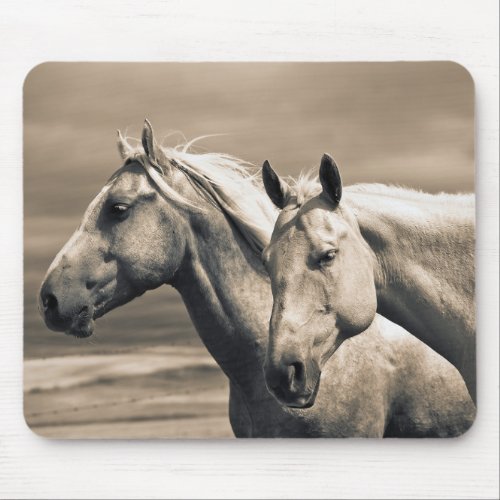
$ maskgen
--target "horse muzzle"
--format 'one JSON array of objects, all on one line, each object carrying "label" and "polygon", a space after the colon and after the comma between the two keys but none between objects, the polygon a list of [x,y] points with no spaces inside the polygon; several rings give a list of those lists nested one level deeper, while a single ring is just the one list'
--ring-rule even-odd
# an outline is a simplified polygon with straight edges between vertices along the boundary
[{"label": "horse muzzle", "polygon": [[47,327],[54,331],[67,332],[65,333],[81,338],[88,337],[93,334],[94,326],[94,307],[88,297],[74,297],[68,294],[62,292],[56,293],[55,288],[49,279],[43,283],[39,297],[40,311]]},{"label": "horse muzzle", "polygon": [[266,364],[265,369],[266,382],[268,389],[280,403],[293,408],[310,408],[314,403],[319,387],[320,377],[321,373],[316,363],[311,360],[307,365],[300,361],[296,361],[289,363]]}]

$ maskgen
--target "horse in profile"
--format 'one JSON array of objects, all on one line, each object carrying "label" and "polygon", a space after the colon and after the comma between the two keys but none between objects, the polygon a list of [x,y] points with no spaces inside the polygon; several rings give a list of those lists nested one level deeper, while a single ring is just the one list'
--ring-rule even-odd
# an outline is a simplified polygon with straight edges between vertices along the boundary
[{"label": "horse in profile", "polygon": [[243,437],[457,436],[472,424],[474,408],[461,378],[453,366],[397,326],[382,318],[380,331],[358,336],[343,346],[342,355],[332,359],[324,369],[322,385],[313,408],[290,408],[281,404],[267,391],[263,368],[267,347],[268,325],[272,304],[271,287],[261,261],[261,251],[269,241],[277,213],[258,180],[245,163],[226,155],[210,153],[194,154],[183,148],[160,147],[156,142],[150,124],[145,122],[141,146],[133,147],[119,134],[118,146],[124,162],[89,205],[79,227],[56,257],[49,269],[40,291],[40,307],[48,328],[80,337],[91,336],[98,318],[147,291],[168,283],[177,289],[202,340],[230,381],[229,416],[235,436]]},{"label": "horse in profile", "polygon": [[343,189],[339,171],[332,158],[324,154],[321,163],[318,181],[307,175],[290,185],[276,174],[267,161],[263,168],[263,179],[268,195],[282,211],[275,226],[271,242],[264,252],[264,261],[271,276],[274,298],[274,306],[271,320],[268,362],[268,382],[275,391],[290,392],[298,372],[301,384],[309,388],[318,383],[320,369],[344,340],[370,328],[377,312],[405,328],[455,365],[465,380],[471,396],[475,397],[474,244],[474,199],[472,195],[432,195],[406,189],[381,185],[356,185]]}]

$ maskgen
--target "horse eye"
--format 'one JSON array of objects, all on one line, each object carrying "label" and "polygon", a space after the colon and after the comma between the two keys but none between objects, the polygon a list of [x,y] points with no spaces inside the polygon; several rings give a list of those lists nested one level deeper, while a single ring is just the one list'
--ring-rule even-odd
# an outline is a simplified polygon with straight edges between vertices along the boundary
[{"label": "horse eye", "polygon": [[269,257],[268,247],[264,248],[264,249],[261,254],[261,261],[265,269],[266,268],[267,268]]},{"label": "horse eye", "polygon": [[332,262],[335,258],[337,252],[333,249],[331,249],[325,253],[320,257],[319,262],[320,265],[327,265]]},{"label": "horse eye", "polygon": [[111,204],[110,210],[111,214],[117,216],[123,216],[127,211],[130,208],[129,205],[122,203],[116,203],[112,205]]},{"label": "horse eye", "polygon": [[267,258],[263,253],[261,256],[261,262],[264,267],[265,268],[267,264]]}]

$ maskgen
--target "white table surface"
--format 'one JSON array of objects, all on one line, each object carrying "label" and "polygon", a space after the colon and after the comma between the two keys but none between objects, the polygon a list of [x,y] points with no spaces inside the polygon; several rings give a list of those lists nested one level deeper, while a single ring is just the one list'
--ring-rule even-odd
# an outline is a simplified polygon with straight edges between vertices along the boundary
[{"label": "white table surface", "polygon": [[[2,156],[0,174],[0,498],[153,498],[180,497],[449,498],[498,498],[499,429],[498,412],[499,323],[498,314],[498,0],[455,1],[449,0],[390,1],[350,0],[157,1],[3,0],[0,6],[0,136]],[[45,440],[33,434],[23,422],[22,404],[22,83],[32,66],[47,60],[70,61],[326,60],[453,60],[466,66],[476,82],[477,135],[476,172],[477,189],[478,379],[479,412],[475,425],[465,436],[454,440],[417,440],[174,441],[90,441],[70,442]]]}]

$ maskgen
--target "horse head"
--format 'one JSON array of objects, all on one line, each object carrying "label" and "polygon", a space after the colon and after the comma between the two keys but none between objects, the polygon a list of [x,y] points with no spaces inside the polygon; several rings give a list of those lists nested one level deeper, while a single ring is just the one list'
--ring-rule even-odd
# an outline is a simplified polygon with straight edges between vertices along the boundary
[{"label": "horse head", "polygon": [[274,302],[270,325],[270,335],[266,363],[266,380],[269,388],[279,400],[290,406],[307,407],[313,404],[318,389],[321,371],[325,363],[346,338],[360,333],[367,329],[375,317],[377,303],[374,283],[372,255],[359,230],[355,217],[342,203],[342,183],[338,169],[331,156],[323,155],[320,168],[321,185],[306,178],[291,186],[277,175],[267,161],[263,168],[263,178],[266,191],[275,205],[282,209],[275,226],[270,243],[263,253],[264,264],[271,278]]},{"label": "horse head", "polygon": [[[80,337],[89,337],[93,332],[95,319],[151,289],[158,287],[172,279],[181,262],[186,242],[185,220],[182,211],[173,209],[158,190],[154,178],[165,184],[165,177],[172,186],[179,183],[177,177],[183,174],[173,169],[166,172],[169,164],[155,141],[151,125],[146,121],[142,135],[143,148],[133,149],[119,132],[118,145],[124,164],[109,180],[89,205],[78,228],[53,261],[42,284],[39,297],[40,309],[46,324],[52,330],[65,332]],[[182,192],[183,188],[177,187],[175,193]]]}]

